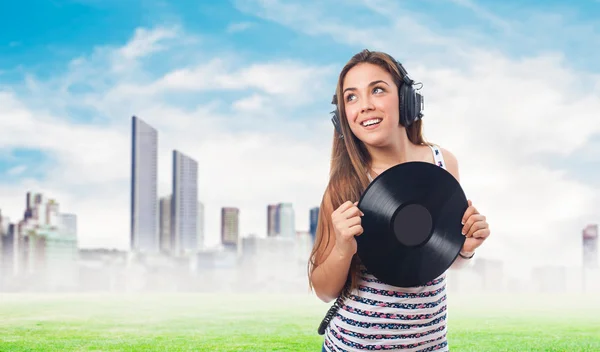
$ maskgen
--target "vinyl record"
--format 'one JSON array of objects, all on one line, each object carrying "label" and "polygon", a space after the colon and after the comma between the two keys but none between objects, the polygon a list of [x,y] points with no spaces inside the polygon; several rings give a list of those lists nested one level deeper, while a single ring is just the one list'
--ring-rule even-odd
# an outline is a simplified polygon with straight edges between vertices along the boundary
[{"label": "vinyl record", "polygon": [[421,286],[436,278],[449,268],[458,255],[466,238],[461,234],[462,226],[461,221],[468,204],[465,194],[457,180],[446,170],[434,164],[425,162],[408,162],[391,167],[375,178],[363,193],[357,206],[364,214],[361,221],[364,233],[356,237],[358,247],[357,253],[361,261],[368,271],[384,283],[400,287],[410,287]]}]

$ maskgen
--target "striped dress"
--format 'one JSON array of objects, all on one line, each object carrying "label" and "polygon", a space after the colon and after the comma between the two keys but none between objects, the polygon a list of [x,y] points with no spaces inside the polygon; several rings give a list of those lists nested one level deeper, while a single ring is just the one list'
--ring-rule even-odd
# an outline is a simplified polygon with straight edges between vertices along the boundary
[{"label": "striped dress", "polygon": [[[361,273],[357,289],[349,294],[329,324],[325,332],[323,351],[363,351],[367,350],[384,351],[448,351],[446,319],[447,315],[446,292],[446,273],[422,286],[407,288],[391,286],[381,282],[367,271],[365,267],[361,266]],[[437,166],[446,167],[439,147],[431,146]]]}]

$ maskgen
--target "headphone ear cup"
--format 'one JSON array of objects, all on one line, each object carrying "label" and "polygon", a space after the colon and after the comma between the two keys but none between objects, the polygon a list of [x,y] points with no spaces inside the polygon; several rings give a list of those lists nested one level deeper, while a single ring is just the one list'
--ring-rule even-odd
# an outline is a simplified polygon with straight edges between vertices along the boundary
[{"label": "headphone ear cup", "polygon": [[335,110],[330,113],[334,115],[331,119],[333,125],[338,134],[340,139],[342,139],[343,135],[340,118],[339,108],[337,104],[337,96],[338,95],[334,94],[333,95],[331,103],[335,106]]},{"label": "headphone ear cup", "polygon": [[343,134],[342,130],[341,123],[339,115],[339,111],[337,107],[337,105],[335,110],[331,112],[333,115],[333,117],[331,119],[335,129],[339,135],[340,140],[342,137],[343,139]]},{"label": "headphone ear cup", "polygon": [[405,83],[400,87],[400,121],[404,127],[409,127],[415,120],[417,116],[417,111],[421,111],[416,107],[417,101],[416,96],[416,92],[413,87]]},{"label": "headphone ear cup", "polygon": [[407,89],[407,84],[403,83],[400,88],[400,94],[399,99],[400,103],[399,112],[400,116],[399,121],[400,119],[400,124],[405,127],[408,127],[409,121],[408,109],[407,109],[409,101],[409,99]]}]

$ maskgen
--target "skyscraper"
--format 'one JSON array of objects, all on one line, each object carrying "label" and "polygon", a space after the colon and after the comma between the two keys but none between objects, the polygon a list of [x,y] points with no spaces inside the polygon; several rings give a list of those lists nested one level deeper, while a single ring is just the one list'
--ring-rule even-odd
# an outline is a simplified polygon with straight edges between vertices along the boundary
[{"label": "skyscraper", "polygon": [[590,224],[584,228],[582,237],[583,243],[583,268],[598,268],[598,224]]},{"label": "skyscraper", "polygon": [[238,240],[239,236],[239,209],[231,207],[222,207],[221,224],[221,240],[222,244],[226,247],[237,247]]},{"label": "skyscraper", "polygon": [[155,253],[159,251],[159,241],[157,228],[158,223],[157,210],[158,206],[157,185],[157,163],[158,135],[156,130],[145,122],[133,115],[132,120],[132,152],[131,175],[131,204],[130,237],[131,250],[136,252]]},{"label": "skyscraper", "polygon": [[31,198],[32,196],[31,192],[27,192],[26,197],[26,208],[24,214],[23,219],[26,220],[32,217],[32,202]]},{"label": "skyscraper", "polygon": [[3,279],[17,274],[18,266],[19,268],[17,261],[19,257],[17,252],[20,248],[17,242],[19,238],[15,224],[9,222],[8,218],[4,218],[5,223],[3,232],[0,236],[0,285]]},{"label": "skyscraper", "polygon": [[315,207],[310,209],[309,228],[309,232],[312,240],[314,244],[314,242],[316,235],[317,224],[318,222],[319,207]]},{"label": "skyscraper", "polygon": [[167,254],[171,252],[171,200],[172,196],[165,196],[160,199],[159,206],[159,236],[160,248],[161,252]]},{"label": "skyscraper", "polygon": [[77,237],[77,215],[73,214],[65,213],[59,213],[59,220],[61,232],[62,236]]},{"label": "skyscraper", "polygon": [[204,231],[204,205],[202,202],[198,202],[198,213],[197,226],[198,248],[200,249],[204,248],[205,244]]},{"label": "skyscraper", "polygon": [[278,209],[278,205],[274,204],[272,204],[267,206],[267,236],[270,237],[277,236],[279,232]]},{"label": "skyscraper", "polygon": [[291,203],[280,203],[278,206],[279,231],[280,236],[288,238],[294,238],[296,233],[295,226],[295,215],[293,207]]},{"label": "skyscraper", "polygon": [[184,254],[192,252],[198,249],[198,181],[198,165],[196,161],[188,156],[174,149],[173,154],[173,183],[171,209],[171,220],[172,252],[176,255]]}]

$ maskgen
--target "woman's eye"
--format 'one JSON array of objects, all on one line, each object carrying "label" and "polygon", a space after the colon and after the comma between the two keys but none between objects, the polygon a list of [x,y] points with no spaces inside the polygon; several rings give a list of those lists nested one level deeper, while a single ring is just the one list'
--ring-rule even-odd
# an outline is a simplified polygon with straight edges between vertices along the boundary
[{"label": "woman's eye", "polygon": [[353,94],[349,94],[346,98],[346,100],[347,102],[351,100],[351,99],[355,97]]},{"label": "woman's eye", "polygon": [[373,92],[376,93],[382,92],[385,90],[381,89],[383,88],[378,87],[374,88]]}]

